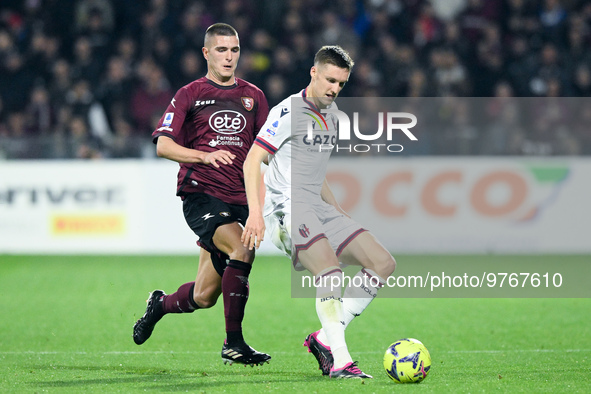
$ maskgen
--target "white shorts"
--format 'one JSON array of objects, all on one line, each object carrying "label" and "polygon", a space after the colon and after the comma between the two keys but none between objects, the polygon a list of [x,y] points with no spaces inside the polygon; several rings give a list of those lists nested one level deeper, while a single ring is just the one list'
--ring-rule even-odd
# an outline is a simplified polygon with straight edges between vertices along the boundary
[{"label": "white shorts", "polygon": [[356,236],[365,231],[357,222],[338,211],[335,207],[324,201],[296,209],[293,216],[291,210],[291,200],[271,208],[271,212],[264,217],[267,231],[270,238],[276,247],[287,255],[291,257],[294,268],[299,271],[304,269],[298,259],[299,251],[308,249],[313,244],[320,239],[327,238],[337,257],[341,254],[343,250]]}]

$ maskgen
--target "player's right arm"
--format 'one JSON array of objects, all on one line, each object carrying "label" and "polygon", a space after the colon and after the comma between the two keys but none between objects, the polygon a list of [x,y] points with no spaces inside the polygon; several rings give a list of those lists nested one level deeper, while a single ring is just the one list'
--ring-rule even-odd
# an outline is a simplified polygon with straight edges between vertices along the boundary
[{"label": "player's right arm", "polygon": [[232,164],[232,161],[236,156],[227,150],[219,150],[211,152],[206,152],[193,149],[187,148],[176,143],[172,138],[162,135],[157,138],[156,152],[158,156],[180,163],[195,163],[210,164],[217,168],[220,167],[219,163],[224,164]]},{"label": "player's right arm", "polygon": [[261,165],[267,158],[270,153],[255,143],[251,148],[243,165],[245,186],[249,210],[249,215],[244,227],[241,239],[243,245],[251,250],[254,248],[258,249],[264,238],[265,229],[265,225],[262,213],[262,206],[260,192],[260,187],[262,178]]},{"label": "player's right arm", "polygon": [[185,132],[183,126],[187,115],[193,106],[194,101],[187,85],[177,91],[160,120],[157,129],[152,133],[153,141],[156,145],[156,152],[158,156],[180,163],[191,163],[210,164],[217,168],[222,164],[231,164],[235,156],[227,150],[219,150],[212,152],[208,152],[192,149],[177,143],[176,141],[182,141],[183,137],[182,133]]}]

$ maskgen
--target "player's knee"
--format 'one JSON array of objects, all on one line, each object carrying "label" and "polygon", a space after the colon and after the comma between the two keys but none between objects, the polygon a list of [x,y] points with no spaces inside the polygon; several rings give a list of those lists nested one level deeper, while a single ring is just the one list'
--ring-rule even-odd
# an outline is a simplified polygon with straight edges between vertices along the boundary
[{"label": "player's knee", "polygon": [[385,276],[389,276],[390,275],[395,271],[396,267],[396,261],[394,257],[388,253],[384,263],[384,269],[386,272]]},{"label": "player's knee", "polygon": [[205,291],[201,291],[193,295],[193,298],[195,302],[200,308],[205,309],[213,307],[217,302],[217,300],[219,296],[219,294],[213,294],[210,292]]},{"label": "player's knee", "polygon": [[198,306],[199,304],[199,308],[205,309],[210,308],[215,305],[217,301],[217,297],[213,298],[209,297],[205,297],[204,295],[200,294],[196,295],[193,295],[193,299]]},{"label": "player's knee", "polygon": [[255,256],[254,250],[250,250],[247,248],[241,247],[243,248],[237,248],[230,253],[229,255],[230,259],[235,260],[237,260],[251,264],[254,260],[254,254]]},{"label": "player's knee", "polygon": [[396,261],[392,255],[389,252],[385,251],[379,255],[374,261],[374,268],[377,273],[384,278],[389,276],[393,273],[396,268]]}]

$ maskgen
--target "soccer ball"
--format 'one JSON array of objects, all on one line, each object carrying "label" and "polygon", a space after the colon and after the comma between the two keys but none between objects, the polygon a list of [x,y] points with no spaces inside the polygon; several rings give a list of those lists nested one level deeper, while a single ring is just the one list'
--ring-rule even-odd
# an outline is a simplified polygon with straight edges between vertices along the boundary
[{"label": "soccer ball", "polygon": [[390,345],[385,353],[383,362],[386,372],[391,379],[398,383],[417,383],[426,378],[431,366],[431,357],[426,347],[419,340],[411,338],[405,338],[397,341]]}]

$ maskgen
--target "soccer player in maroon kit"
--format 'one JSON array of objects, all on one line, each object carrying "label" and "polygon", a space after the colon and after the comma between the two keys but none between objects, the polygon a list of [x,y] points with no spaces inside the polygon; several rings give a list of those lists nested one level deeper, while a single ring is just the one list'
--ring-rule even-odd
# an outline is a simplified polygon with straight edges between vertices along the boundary
[{"label": "soccer player in maroon kit", "polygon": [[207,29],[202,52],[208,64],[207,75],[179,89],[172,100],[152,135],[157,147],[157,155],[180,163],[177,185],[177,194],[183,201],[183,212],[188,225],[199,236],[198,244],[202,247],[196,280],[180,286],[174,294],[166,295],[162,290],[154,290],[150,295],[145,314],[134,324],[133,339],[139,346],[150,337],[156,323],[167,313],[190,313],[196,310],[213,306],[222,293],[226,326],[226,339],[222,348],[222,359],[226,362],[259,365],[270,360],[270,356],[255,350],[245,343],[242,332],[242,322],[249,291],[248,279],[255,252],[243,246],[241,241],[242,227],[248,216],[248,210],[242,169],[245,158],[268,114],[268,104],[262,91],[254,85],[235,77],[235,71],[240,54],[239,38],[235,28],[218,22]]}]

